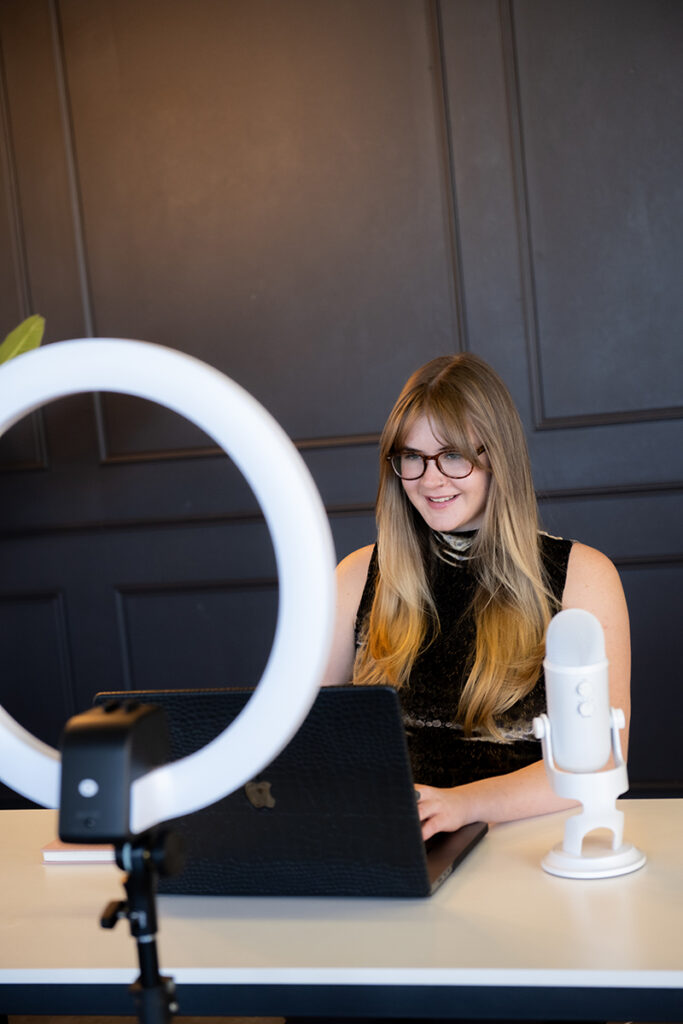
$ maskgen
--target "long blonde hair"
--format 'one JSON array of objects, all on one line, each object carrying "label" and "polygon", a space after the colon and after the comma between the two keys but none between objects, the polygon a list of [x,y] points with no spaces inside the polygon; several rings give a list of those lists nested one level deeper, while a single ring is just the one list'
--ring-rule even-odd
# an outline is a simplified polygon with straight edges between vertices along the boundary
[{"label": "long blonde hair", "polygon": [[[394,474],[387,457],[402,448],[414,421],[425,415],[443,444],[464,454],[478,469],[490,469],[491,479],[482,523],[468,554],[478,585],[471,605],[477,637],[468,662],[469,670],[457,713],[466,733],[500,736],[495,719],[532,689],[541,668],[545,629],[556,604],[546,579],[539,552],[537,508],[523,428],[509,392],[497,374],[480,357],[469,353],[432,360],[410,376],[387,420],[380,442],[380,479],[376,512],[378,533],[377,552],[379,570],[373,602],[355,662],[354,683],[388,683],[399,688],[407,683],[417,655],[438,636],[439,624],[427,572],[430,557],[431,531],[407,498],[399,478]],[[477,453],[477,446],[484,446],[488,464]]]}]

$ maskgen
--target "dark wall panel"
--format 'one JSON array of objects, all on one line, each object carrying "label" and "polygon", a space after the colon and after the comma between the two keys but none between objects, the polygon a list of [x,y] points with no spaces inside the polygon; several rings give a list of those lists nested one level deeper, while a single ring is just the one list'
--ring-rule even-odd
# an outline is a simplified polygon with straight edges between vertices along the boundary
[{"label": "dark wall panel", "polygon": [[635,796],[640,786],[651,786],[664,781],[677,788],[679,794],[683,789],[683,765],[676,732],[683,715],[683,695],[675,667],[680,662],[681,596],[683,589],[683,556],[675,563],[659,564],[645,560],[619,566],[627,598],[631,620],[633,652],[632,726],[629,755],[629,769]]},{"label": "dark wall panel", "polygon": [[0,594],[0,645],[3,661],[3,674],[12,679],[14,684],[10,692],[3,696],[3,707],[26,727],[44,741],[54,745],[58,742],[62,724],[74,711],[73,681],[66,613],[63,595],[59,593],[15,595]]},{"label": "dark wall panel", "polygon": [[[31,580],[32,590],[49,591],[63,585],[63,608],[68,627],[70,658],[70,698],[75,708],[87,707],[97,690],[159,685],[157,667],[173,665],[172,650],[180,667],[180,648],[186,650],[181,664],[206,672],[210,657],[204,649],[209,619],[217,631],[216,642],[223,654],[212,670],[213,678],[253,680],[258,666],[266,662],[273,630],[277,574],[272,546],[263,521],[170,528],[143,526],[121,530],[67,530],[0,541],[4,588],[8,591],[11,583],[19,594],[28,589],[24,581]],[[4,676],[3,691],[11,695],[23,685],[14,659],[11,671]],[[33,635],[24,624],[13,641],[18,646],[29,643]],[[35,673],[35,688],[44,687],[51,673]],[[191,685],[189,671],[175,685]],[[61,727],[65,718],[52,709]],[[206,613],[198,605],[202,594]],[[140,646],[148,628],[146,647]]]},{"label": "dark wall panel", "polygon": [[[58,592],[8,594],[4,588],[0,595],[0,649],[2,653],[2,707],[32,734],[52,746],[58,746],[63,724],[76,711],[71,655],[71,645],[64,595]],[[22,804],[23,800],[0,783],[0,806],[14,806]]]},{"label": "dark wall panel", "polygon": [[255,686],[263,673],[273,641],[277,611],[277,581],[272,579],[259,585],[249,584],[173,587],[119,591],[119,614],[122,633],[122,647],[126,654],[125,675],[130,689],[243,686]]},{"label": "dark wall panel", "polygon": [[680,239],[683,232],[683,133],[670,129],[680,121],[683,104],[680,57],[683,40],[683,5],[664,0],[647,3],[609,0],[562,3],[538,1],[513,5],[525,191],[536,311],[541,404],[549,419],[575,417],[640,414],[677,408],[682,416],[683,361],[669,359],[683,334],[683,307],[680,301]]},{"label": "dark wall panel", "polygon": [[541,518],[548,532],[577,539],[601,550],[610,552],[613,558],[641,557],[650,555],[661,560],[669,557],[675,560],[681,552],[680,532],[683,519],[683,488],[669,492],[661,491],[636,491],[632,493],[579,494],[540,500]]},{"label": "dark wall panel", "polygon": [[[94,323],[100,335],[141,337],[190,350],[228,373],[265,403],[294,438],[377,431],[376,404],[392,397],[385,377],[388,362],[407,375],[421,347],[432,355],[455,345],[440,148],[440,125],[434,103],[431,43],[425,5],[406,0],[274,4],[267,1],[193,4],[191,18],[184,0],[140,3],[135,0],[66,0],[60,7]],[[133,451],[138,446],[136,418],[113,403],[110,417]]]}]

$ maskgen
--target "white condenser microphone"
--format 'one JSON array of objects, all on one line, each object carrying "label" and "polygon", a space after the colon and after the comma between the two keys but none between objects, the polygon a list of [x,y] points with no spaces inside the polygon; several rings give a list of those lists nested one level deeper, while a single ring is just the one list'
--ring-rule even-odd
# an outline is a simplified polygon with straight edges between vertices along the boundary
[{"label": "white condenser microphone", "polygon": [[580,609],[567,609],[554,617],[547,630],[544,666],[548,716],[551,725],[555,763],[561,770],[580,773],[597,771],[605,765],[610,755],[611,747],[608,663],[605,655],[604,636],[600,622],[590,613]]},{"label": "white condenser microphone", "polygon": [[[632,845],[623,843],[624,812],[616,807],[616,798],[628,789],[628,778],[618,733],[626,725],[623,710],[609,707],[608,670],[602,626],[597,618],[585,610],[567,608],[552,618],[547,631],[544,668],[548,712],[534,719],[534,734],[541,740],[546,771],[553,790],[559,796],[581,802],[582,810],[566,819],[563,842],[551,850],[542,861],[543,868],[551,874],[569,878],[601,878],[628,873],[645,864],[645,855]],[[603,835],[591,836],[607,831],[611,833],[611,842],[606,846]],[[613,764],[607,765],[612,754]]]}]

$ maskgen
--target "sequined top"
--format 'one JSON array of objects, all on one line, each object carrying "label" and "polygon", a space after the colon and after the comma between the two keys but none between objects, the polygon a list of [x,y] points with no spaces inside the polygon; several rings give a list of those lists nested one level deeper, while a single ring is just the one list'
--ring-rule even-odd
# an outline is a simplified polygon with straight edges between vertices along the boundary
[{"label": "sequined top", "polygon": [[[415,782],[423,784],[448,787],[510,772],[539,760],[542,755],[539,741],[533,737],[533,718],[546,710],[545,687],[542,671],[532,691],[496,720],[504,738],[500,741],[474,734],[466,738],[456,718],[458,703],[466,677],[467,662],[475,641],[475,629],[470,607],[476,584],[474,575],[468,564],[466,550],[468,538],[459,534],[449,560],[434,558],[430,581],[440,623],[440,635],[416,658],[408,683],[399,691]],[[563,593],[572,542],[539,532],[541,556],[551,590],[559,602]],[[378,572],[376,547],[372,555],[356,621],[356,643],[370,611]]]}]

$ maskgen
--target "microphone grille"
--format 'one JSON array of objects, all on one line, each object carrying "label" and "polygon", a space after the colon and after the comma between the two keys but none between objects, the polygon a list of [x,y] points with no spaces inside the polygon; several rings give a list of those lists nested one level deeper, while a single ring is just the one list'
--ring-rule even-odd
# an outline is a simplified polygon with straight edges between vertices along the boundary
[{"label": "microphone grille", "polygon": [[599,620],[590,612],[580,609],[566,609],[554,616],[548,627],[546,638],[546,660],[555,666],[571,668],[597,664],[605,659],[604,633]]}]

